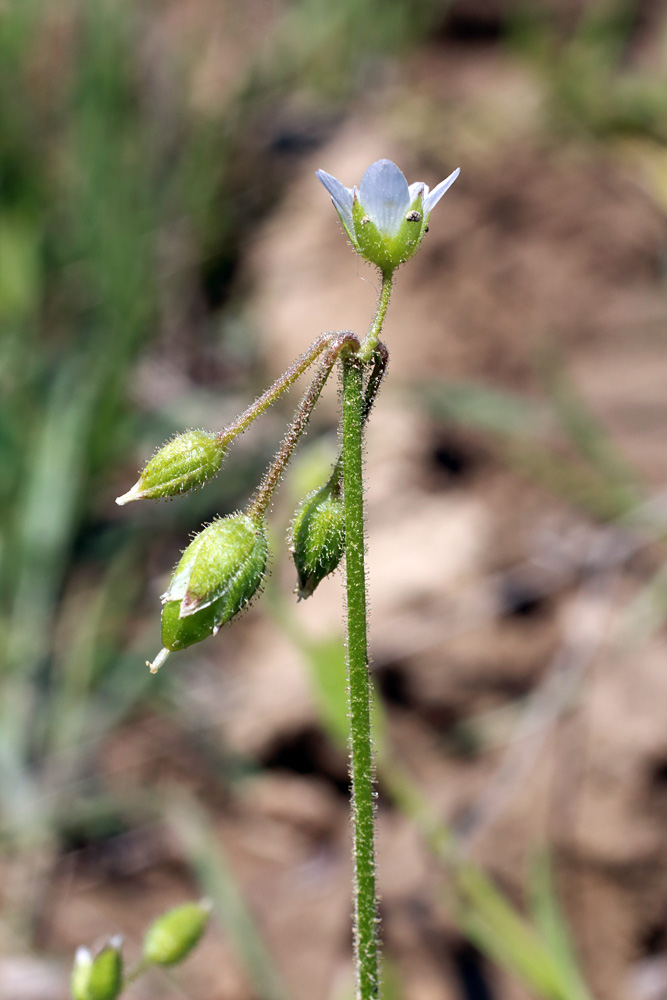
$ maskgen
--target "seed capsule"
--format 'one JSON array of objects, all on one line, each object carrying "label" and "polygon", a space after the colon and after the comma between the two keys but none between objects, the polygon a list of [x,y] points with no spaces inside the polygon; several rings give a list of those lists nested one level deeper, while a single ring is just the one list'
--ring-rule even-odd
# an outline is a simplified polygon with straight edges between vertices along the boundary
[{"label": "seed capsule", "polygon": [[198,943],[204,932],[210,916],[211,905],[207,900],[199,903],[188,903],[170,910],[157,919],[146,932],[143,949],[143,960],[155,965],[168,966],[180,963]]},{"label": "seed capsule", "polygon": [[344,505],[337,489],[331,481],[302,501],[296,513],[292,529],[292,550],[298,578],[297,592],[300,599],[310,597],[321,581],[338,567],[345,549]]},{"label": "seed capsule", "polygon": [[121,994],[123,974],[122,966],[121,943],[120,938],[112,938],[94,957],[87,948],[79,948],[76,953],[71,978],[71,991],[73,1000],[115,1000]]},{"label": "seed capsule", "polygon": [[212,478],[220,469],[226,448],[215,434],[201,430],[192,430],[176,436],[158,451],[145,467],[133,488],[115,501],[120,505],[139,499],[155,499],[182,494]]},{"label": "seed capsule", "polygon": [[260,586],[264,575],[268,553],[265,525],[262,520],[239,513],[215,520],[196,536],[184,552],[174,572],[168,589],[162,598],[164,605],[162,616],[162,643],[167,650],[181,650],[214,634],[251,600]]}]

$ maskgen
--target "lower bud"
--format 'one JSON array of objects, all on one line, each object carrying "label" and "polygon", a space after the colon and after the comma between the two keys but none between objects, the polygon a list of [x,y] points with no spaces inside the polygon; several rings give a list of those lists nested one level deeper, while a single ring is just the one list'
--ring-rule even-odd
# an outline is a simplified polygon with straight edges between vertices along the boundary
[{"label": "lower bud", "polygon": [[264,523],[246,514],[235,514],[214,521],[196,536],[184,552],[163,598],[162,627],[162,642],[166,650],[179,651],[212,635],[252,600],[261,585],[268,556],[268,545]]},{"label": "lower bud", "polygon": [[226,449],[215,434],[200,430],[193,430],[176,436],[158,451],[143,470],[137,483],[126,494],[117,498],[116,503],[123,505],[134,500],[145,499],[156,499],[178,495],[203,484],[219,471]]},{"label": "lower bud", "polygon": [[115,1000],[121,994],[123,975],[120,939],[112,939],[94,956],[87,948],[79,948],[76,954],[71,979],[71,991],[73,1000]]},{"label": "lower bud", "polygon": [[345,550],[345,528],[344,507],[336,486],[331,481],[303,500],[296,513],[292,529],[292,550],[298,578],[297,592],[300,598],[310,597],[320,582],[338,567]]},{"label": "lower bud", "polygon": [[151,926],[146,933],[143,950],[143,959],[153,965],[168,966],[177,964],[184,960],[199,941],[203,934],[210,916],[211,906],[207,900],[199,903],[189,903],[175,908],[162,915]]}]

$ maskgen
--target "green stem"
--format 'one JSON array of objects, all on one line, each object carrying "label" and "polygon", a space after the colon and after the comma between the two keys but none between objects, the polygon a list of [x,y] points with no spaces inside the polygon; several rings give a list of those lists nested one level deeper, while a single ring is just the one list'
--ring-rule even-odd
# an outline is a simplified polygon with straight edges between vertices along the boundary
[{"label": "green stem", "polygon": [[263,517],[294,450],[307,425],[309,418],[330,373],[340,354],[345,350],[356,351],[359,346],[359,341],[353,333],[345,331],[334,335],[328,334],[328,347],[316,374],[301,400],[274,461],[272,462],[246,511],[249,516],[257,518]]},{"label": "green stem", "polygon": [[237,435],[241,433],[291,386],[313,363],[326,347],[332,343],[338,335],[334,333],[329,332],[323,334],[314,341],[306,351],[302,353],[282,375],[237,418],[217,435],[223,445],[230,443]]},{"label": "green stem", "polygon": [[371,734],[371,687],[368,664],[362,450],[362,422],[364,405],[363,384],[364,366],[359,357],[348,356],[343,359],[343,422],[342,439],[346,543],[347,639],[351,732],[352,809],[354,874],[354,927],[358,1000],[376,1000],[379,990],[378,926],[375,881],[373,769]]},{"label": "green stem", "polygon": [[123,978],[123,990],[133,983],[145,973],[151,967],[151,963],[141,957],[131,969],[130,968]]},{"label": "green stem", "polygon": [[390,299],[392,288],[393,271],[382,272],[382,282],[373,322],[361,346],[359,354],[362,361],[366,362],[370,361],[377,347]]},{"label": "green stem", "polygon": [[[380,341],[372,359],[374,363],[366,384],[365,395],[362,412],[362,431],[365,426],[376,398],[387,368],[389,357],[387,347]],[[342,453],[339,454],[329,482],[335,496],[340,496],[343,476],[343,462]]]}]

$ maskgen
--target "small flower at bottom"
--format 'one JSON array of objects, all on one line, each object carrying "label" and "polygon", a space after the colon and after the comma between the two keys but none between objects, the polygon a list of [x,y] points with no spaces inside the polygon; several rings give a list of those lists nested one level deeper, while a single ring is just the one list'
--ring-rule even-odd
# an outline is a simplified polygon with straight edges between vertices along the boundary
[{"label": "small flower at bottom", "polygon": [[159,450],[142,471],[139,479],[130,491],[117,498],[116,504],[123,505],[134,500],[163,498],[181,494],[206,482],[219,471],[225,454],[225,446],[216,434],[200,430],[191,430],[176,436]]},{"label": "small flower at bottom", "polygon": [[214,634],[251,600],[261,585],[268,556],[268,544],[264,520],[246,514],[238,513],[214,521],[196,536],[184,552],[174,572],[168,588],[162,599],[164,605],[162,615],[162,640],[164,648],[151,666],[154,671],[163,663],[169,651],[181,650]]},{"label": "small flower at bottom", "polygon": [[86,948],[79,948],[76,953],[71,978],[71,992],[73,1000],[116,1000],[122,990],[123,970],[120,938],[112,938],[94,955]]},{"label": "small flower at bottom", "polygon": [[317,171],[318,178],[329,192],[342,223],[356,251],[368,261],[375,264],[384,272],[390,272],[410,258],[417,250],[427,229],[431,211],[460,174],[458,168],[432,190],[423,182],[408,184],[401,170],[389,159],[381,159],[369,166],[362,177],[360,187],[347,188],[336,178],[322,170]]},{"label": "small flower at bottom", "polygon": [[212,909],[210,901],[204,900],[198,903],[186,903],[171,910],[159,917],[146,932],[143,949],[143,959],[150,964],[162,966],[171,966],[183,961],[200,940],[206,928]]}]

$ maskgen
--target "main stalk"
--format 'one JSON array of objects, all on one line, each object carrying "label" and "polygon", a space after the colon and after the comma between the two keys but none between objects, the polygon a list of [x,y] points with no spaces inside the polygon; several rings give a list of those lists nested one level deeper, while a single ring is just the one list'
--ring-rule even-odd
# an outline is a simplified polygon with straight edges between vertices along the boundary
[{"label": "main stalk", "polygon": [[362,430],[364,403],[364,365],[357,357],[349,356],[343,359],[343,420],[342,443],[346,545],[347,625],[351,744],[352,807],[354,877],[354,930],[357,976],[357,995],[360,1000],[376,1000],[379,993],[379,964],[378,931],[375,870],[373,771],[371,732],[371,703],[372,691],[368,668],[368,659],[362,447]]}]

